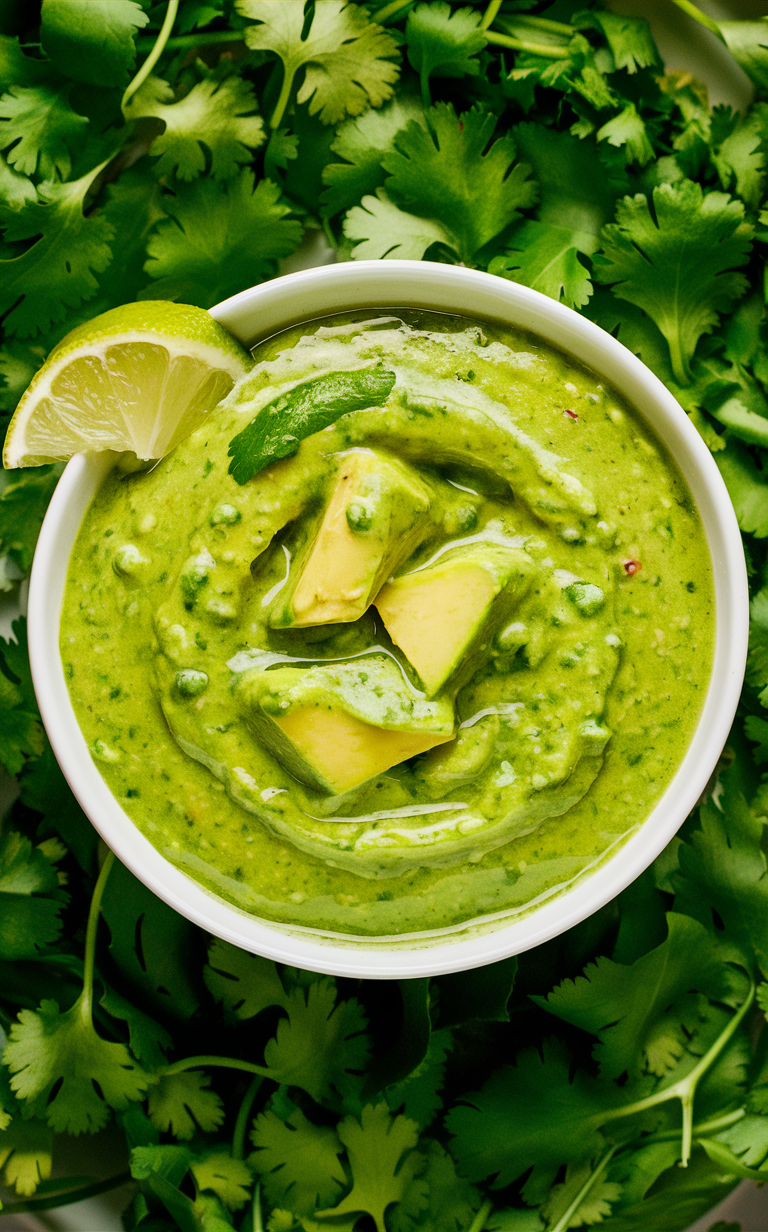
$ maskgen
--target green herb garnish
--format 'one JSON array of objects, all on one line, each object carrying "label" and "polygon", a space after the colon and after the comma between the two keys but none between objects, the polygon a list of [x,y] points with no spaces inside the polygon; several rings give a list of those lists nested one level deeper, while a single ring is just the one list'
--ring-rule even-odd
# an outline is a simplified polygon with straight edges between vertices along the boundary
[{"label": "green herb garnish", "polygon": [[303,383],[263,407],[247,427],[232,439],[228,452],[232,460],[228,469],[238,484],[244,484],[272,462],[295,454],[302,440],[336,422],[341,416],[354,411],[382,405],[390,394],[396,379],[394,373],[378,367],[366,370],[333,372]]}]

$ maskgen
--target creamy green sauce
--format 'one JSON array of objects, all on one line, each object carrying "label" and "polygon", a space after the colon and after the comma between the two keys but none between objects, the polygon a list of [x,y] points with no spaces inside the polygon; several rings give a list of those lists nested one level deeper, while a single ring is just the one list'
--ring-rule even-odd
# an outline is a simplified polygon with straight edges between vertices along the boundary
[{"label": "creamy green sauce", "polygon": [[[290,330],[255,349],[256,366],[202,427],[151,472],[109,475],[84,520],[71,561],[61,627],[62,655],[75,711],[101,772],[123,807],[164,855],[224,898],[264,918],[346,934],[387,935],[447,928],[475,918],[527,909],[595,866],[647,816],[677,769],[697,722],[711,672],[714,627],[711,565],[701,524],[684,481],[651,431],[605,382],[540,340],[500,326],[434,314],[384,310],[332,318]],[[514,604],[430,703],[406,657],[390,640],[373,604],[358,620],[305,628],[281,627],[283,609],[349,450],[373,449],[415,469],[430,497],[420,540],[394,573],[423,569],[459,547],[518,556],[526,579]],[[392,680],[415,715],[436,707],[456,738],[336,796],[300,781],[259,739],[248,710],[282,676],[355,683],[366,666],[381,710]],[[349,413],[240,487],[228,472],[230,441],[275,397],[324,373],[369,367],[383,363],[398,379],[384,406]]]}]

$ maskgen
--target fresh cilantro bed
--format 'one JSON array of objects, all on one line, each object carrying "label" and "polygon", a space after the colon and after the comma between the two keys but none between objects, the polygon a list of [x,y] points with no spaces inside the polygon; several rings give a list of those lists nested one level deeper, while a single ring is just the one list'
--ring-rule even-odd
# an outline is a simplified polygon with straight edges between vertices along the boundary
[{"label": "fresh cilantro bed", "polygon": [[[572,0],[507,0],[481,5],[282,0],[184,0],[183,5],[111,0],[9,0],[0,9],[2,404],[6,418],[46,353],[78,322],[135,297],[175,298],[206,306],[269,276],[314,228],[346,259],[395,256],[461,262],[525,283],[586,313],[636,352],[673,390],[713,453],[731,493],[744,535],[753,593],[751,658],[741,707],[715,789],[652,868],[615,901],[566,935],[524,956],[462,975],[391,983],[335,980],[275,965],[209,938],[169,909],[107,855],[65,784],[46,742],[32,692],[22,620],[0,657],[0,762],[19,785],[0,843],[0,1158],[6,1211],[50,1208],[135,1180],[124,1227],[149,1232],[316,1232],[324,1228],[386,1232],[556,1232],[597,1222],[608,1232],[672,1232],[685,1227],[745,1177],[768,1180],[768,1003],[768,786],[761,774],[768,757],[768,326],[766,322],[768,23],[712,23],[687,0],[675,1],[718,35],[754,83],[756,101],[742,114],[715,106],[688,73],[665,73],[646,22]],[[37,533],[59,469],[14,472],[0,496],[0,586],[11,591],[28,572]],[[125,1169],[108,1178],[60,1175],[63,1135],[92,1134],[108,1124],[125,1140]],[[83,1142],[82,1169],[98,1156]]]}]

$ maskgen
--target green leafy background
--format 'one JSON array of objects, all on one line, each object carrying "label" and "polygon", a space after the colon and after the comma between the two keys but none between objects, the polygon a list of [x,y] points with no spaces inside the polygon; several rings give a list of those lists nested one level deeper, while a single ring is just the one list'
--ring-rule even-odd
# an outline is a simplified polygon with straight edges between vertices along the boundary
[{"label": "green leafy background", "polygon": [[[768,275],[768,21],[703,22],[748,76],[754,96],[742,112],[708,103],[705,89],[687,73],[666,72],[645,19],[606,12],[599,0],[505,0],[488,4],[266,0],[6,0],[0,7],[0,413],[3,430],[31,376],[70,328],[134,298],[176,299],[205,307],[278,272],[280,262],[320,233],[341,260],[400,257],[466,264],[535,288],[583,312],[639,355],[671,389],[715,456],[744,533],[752,595],[750,656],[742,703],[715,785],[670,846],[624,894],[574,929],[526,955],[464,974],[401,982],[340,980],[283,967],[207,936],[163,904],[100,847],[47,746],[31,685],[23,619],[0,645],[0,764],[18,785],[0,836],[0,1185],[5,1212],[44,1209],[127,1185],[126,1232],[320,1232],[555,1232],[598,1224],[608,1232],[675,1232],[702,1215],[743,1178],[768,1181],[768,903]],[[28,573],[40,524],[61,468],[45,467],[9,474],[0,494],[0,588],[11,595]],[[77,1135],[99,1132],[100,1150],[77,1147]],[[109,1175],[81,1175],[99,1157]]]}]

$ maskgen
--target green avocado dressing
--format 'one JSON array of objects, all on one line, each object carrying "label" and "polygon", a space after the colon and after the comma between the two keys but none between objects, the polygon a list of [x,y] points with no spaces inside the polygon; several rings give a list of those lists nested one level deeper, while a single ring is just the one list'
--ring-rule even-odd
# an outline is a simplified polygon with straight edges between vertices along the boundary
[{"label": "green avocado dressing", "polygon": [[[386,310],[336,317],[289,330],[255,349],[256,365],[206,423],[151,472],[109,475],[84,520],[72,557],[61,624],[62,656],[77,717],[107,784],[137,825],[168,858],[223,897],[264,918],[340,933],[376,936],[445,929],[470,920],[525,910],[594,867],[644,820],[672,778],[692,735],[710,679],[715,601],[708,548],[687,487],[658,440],[605,382],[541,341],[508,328],[435,314]],[[477,632],[470,651],[432,698],[371,605],[361,617],[307,627],[291,627],[290,604],[331,494],[350,453],[362,450],[390,460],[395,495],[401,467],[408,467],[411,505],[392,497],[385,509],[374,485],[346,510],[351,531],[376,536],[377,515],[403,550],[392,569],[396,579],[464,559],[503,579],[506,597]],[[265,710],[320,703],[335,696],[368,723],[443,731],[445,742],[337,795],[297,770],[278,741],[265,739]],[[397,378],[383,405],[346,413],[244,483],[229,474],[229,443],[306,381],[382,365]],[[441,611],[430,620],[439,639]]]}]

